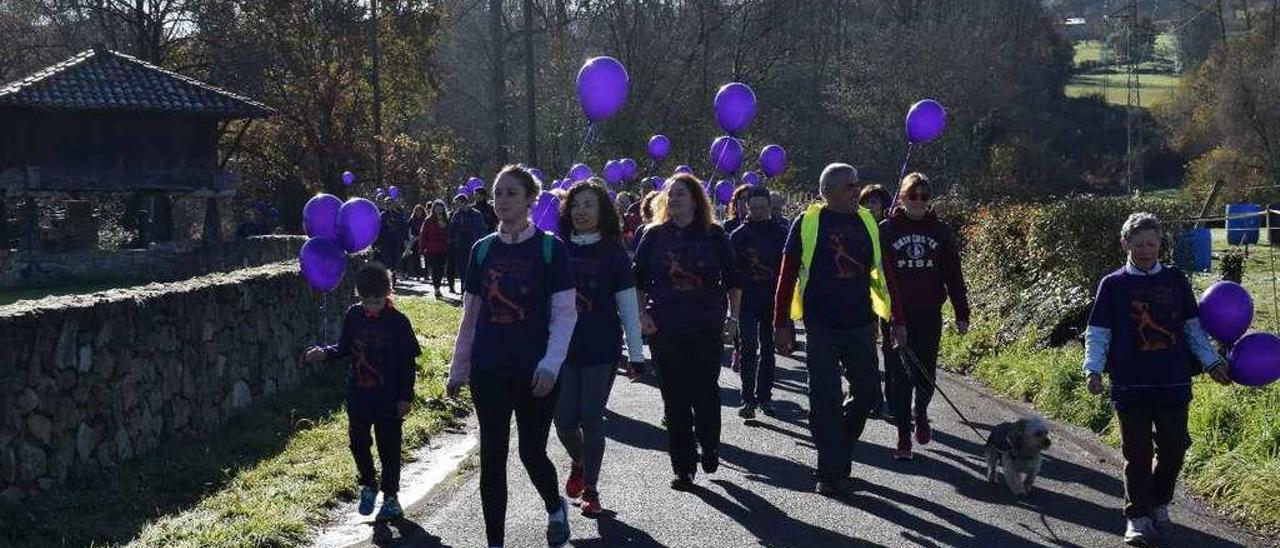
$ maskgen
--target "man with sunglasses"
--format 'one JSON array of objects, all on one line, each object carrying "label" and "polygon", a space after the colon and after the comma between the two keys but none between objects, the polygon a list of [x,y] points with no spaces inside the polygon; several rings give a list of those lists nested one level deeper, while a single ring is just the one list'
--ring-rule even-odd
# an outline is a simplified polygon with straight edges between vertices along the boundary
[{"label": "man with sunglasses", "polygon": [[890,384],[896,393],[887,399],[897,408],[892,410],[898,424],[898,445],[892,456],[896,460],[910,460],[912,456],[912,433],[913,421],[915,441],[921,445],[929,444],[932,435],[927,410],[933,394],[932,383],[920,377],[922,373],[932,379],[936,378],[937,359],[942,331],[942,305],[949,298],[955,313],[957,331],[963,335],[969,328],[970,310],[958,252],[950,230],[931,209],[931,184],[923,173],[911,173],[902,180],[896,204],[879,227],[886,269],[892,270],[893,296],[903,311],[904,321],[894,318],[894,339],[910,348],[918,359],[918,365],[904,360],[901,367],[888,368],[891,375],[896,375]]}]

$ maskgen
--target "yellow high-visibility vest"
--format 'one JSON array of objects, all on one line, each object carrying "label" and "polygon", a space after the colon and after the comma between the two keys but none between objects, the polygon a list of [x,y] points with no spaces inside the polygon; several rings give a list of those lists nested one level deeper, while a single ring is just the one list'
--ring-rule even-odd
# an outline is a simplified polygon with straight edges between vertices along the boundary
[{"label": "yellow high-visibility vest", "polygon": [[[801,226],[801,244],[802,248],[801,263],[796,290],[793,295],[790,310],[791,320],[803,320],[803,296],[808,281],[810,267],[817,244],[820,214],[825,205],[819,202],[808,207],[802,215]],[[891,320],[891,299],[883,269],[878,226],[872,214],[867,208],[859,206],[857,212],[865,227],[871,241],[872,253],[872,267],[870,273],[870,294],[873,311],[878,316],[887,321]]]}]

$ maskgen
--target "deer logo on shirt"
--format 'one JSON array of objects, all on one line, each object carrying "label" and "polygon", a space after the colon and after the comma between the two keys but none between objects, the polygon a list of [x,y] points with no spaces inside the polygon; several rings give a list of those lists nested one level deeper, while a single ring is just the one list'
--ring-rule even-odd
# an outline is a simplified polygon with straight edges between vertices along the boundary
[{"label": "deer logo on shirt", "polygon": [[839,234],[829,234],[829,241],[833,254],[833,260],[836,270],[835,277],[838,279],[850,279],[854,277],[859,273],[865,271],[865,266],[854,258],[846,249],[844,241]]},{"label": "deer logo on shirt", "polygon": [[1139,350],[1144,352],[1159,351],[1167,350],[1177,344],[1177,334],[1162,325],[1153,317],[1149,302],[1135,301],[1130,304],[1132,308],[1131,316],[1136,323],[1136,329],[1139,340]]},{"label": "deer logo on shirt", "polygon": [[360,388],[377,388],[383,385],[383,378],[376,363],[369,360],[370,349],[371,343],[362,336],[353,340],[352,359],[355,385]]},{"label": "deer logo on shirt", "polygon": [[748,267],[752,279],[756,281],[762,281],[771,279],[775,277],[774,270],[765,265],[759,256],[757,249],[753,248],[749,248],[744,251],[744,256],[748,263]]},{"label": "deer logo on shirt", "polygon": [[676,291],[689,291],[701,288],[703,284],[702,278],[696,274],[686,269],[681,262],[679,253],[672,251],[666,251],[668,262],[668,275],[671,280],[672,286]]},{"label": "deer logo on shirt", "polygon": [[505,295],[502,290],[500,282],[504,274],[489,268],[487,275],[488,280],[486,298],[490,313],[490,321],[499,324],[512,323],[525,320],[525,312],[524,308]]}]

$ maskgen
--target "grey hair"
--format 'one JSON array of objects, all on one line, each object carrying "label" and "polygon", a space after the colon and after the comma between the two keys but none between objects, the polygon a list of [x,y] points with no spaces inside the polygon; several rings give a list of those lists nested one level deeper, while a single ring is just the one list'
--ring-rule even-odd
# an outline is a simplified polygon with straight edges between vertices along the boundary
[{"label": "grey hair", "polygon": [[851,176],[855,184],[859,179],[859,175],[857,169],[848,164],[842,163],[833,163],[826,166],[820,176],[819,183],[819,193],[825,197],[830,186],[834,184],[836,179],[843,176]]},{"label": "grey hair", "polygon": [[1121,239],[1127,242],[1135,234],[1141,231],[1148,230],[1154,230],[1163,235],[1162,224],[1156,216],[1150,213],[1142,212],[1138,212],[1130,215],[1122,226],[1120,233]]}]

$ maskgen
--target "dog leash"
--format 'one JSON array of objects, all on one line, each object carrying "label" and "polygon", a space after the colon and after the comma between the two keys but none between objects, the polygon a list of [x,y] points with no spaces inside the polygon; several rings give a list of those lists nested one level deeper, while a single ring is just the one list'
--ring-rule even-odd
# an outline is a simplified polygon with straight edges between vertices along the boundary
[{"label": "dog leash", "polygon": [[933,389],[936,392],[941,395],[966,426],[968,426],[975,434],[979,440],[985,443],[986,439],[973,425],[971,421],[967,418],[941,388],[937,385],[935,381],[926,374],[923,367],[915,353],[908,346],[900,346],[897,350],[900,354],[906,357],[910,361],[918,376],[925,379]]}]

